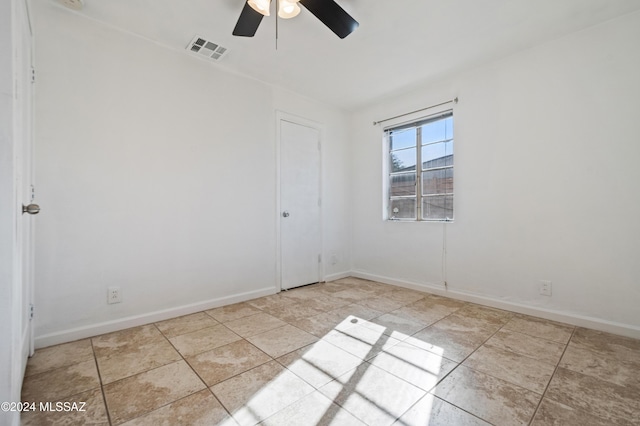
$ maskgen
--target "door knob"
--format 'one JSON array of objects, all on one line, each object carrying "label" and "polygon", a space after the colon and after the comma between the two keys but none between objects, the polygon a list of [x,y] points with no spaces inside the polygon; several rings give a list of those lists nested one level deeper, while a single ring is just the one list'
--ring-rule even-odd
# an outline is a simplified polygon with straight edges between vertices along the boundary
[{"label": "door knob", "polygon": [[40,212],[40,208],[39,205],[35,204],[30,204],[26,206],[23,205],[22,208],[22,212],[23,214],[26,213],[33,215],[37,214]]},{"label": "door knob", "polygon": [[284,216],[285,218],[290,216],[290,213],[288,211],[284,211],[282,214],[283,218]]}]

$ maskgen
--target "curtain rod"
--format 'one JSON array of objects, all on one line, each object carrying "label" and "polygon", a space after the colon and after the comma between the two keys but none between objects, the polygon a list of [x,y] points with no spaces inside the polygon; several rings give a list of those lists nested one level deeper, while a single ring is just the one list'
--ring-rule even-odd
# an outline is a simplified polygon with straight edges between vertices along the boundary
[{"label": "curtain rod", "polygon": [[372,122],[374,126],[381,123],[398,118],[415,113],[423,111],[451,103],[458,103],[458,97],[455,97],[454,99],[437,104],[409,112],[392,117]]}]

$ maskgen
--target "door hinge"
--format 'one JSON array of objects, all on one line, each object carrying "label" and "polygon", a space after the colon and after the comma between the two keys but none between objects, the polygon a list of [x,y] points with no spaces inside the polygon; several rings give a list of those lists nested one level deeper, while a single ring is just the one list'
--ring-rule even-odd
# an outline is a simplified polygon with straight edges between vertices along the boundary
[{"label": "door hinge", "polygon": [[32,320],[34,316],[34,306],[35,305],[31,304],[29,306],[29,320]]},{"label": "door hinge", "polygon": [[322,259],[322,258],[321,254],[318,254],[318,263],[321,263]]},{"label": "door hinge", "polygon": [[36,79],[36,75],[35,68],[33,67],[31,67],[31,82],[34,83],[35,83]]}]

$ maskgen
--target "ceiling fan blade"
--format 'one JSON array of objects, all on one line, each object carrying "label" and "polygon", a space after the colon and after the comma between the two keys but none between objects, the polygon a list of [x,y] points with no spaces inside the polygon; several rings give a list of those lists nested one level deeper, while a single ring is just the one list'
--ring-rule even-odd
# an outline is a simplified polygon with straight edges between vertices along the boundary
[{"label": "ceiling fan blade", "polygon": [[261,22],[263,15],[254,10],[249,4],[245,2],[244,7],[242,11],[235,27],[232,34],[235,36],[252,37],[254,36]]},{"label": "ceiling fan blade", "polygon": [[333,0],[300,0],[300,4],[304,6],[339,37],[344,38],[356,29],[360,24],[353,18]]}]

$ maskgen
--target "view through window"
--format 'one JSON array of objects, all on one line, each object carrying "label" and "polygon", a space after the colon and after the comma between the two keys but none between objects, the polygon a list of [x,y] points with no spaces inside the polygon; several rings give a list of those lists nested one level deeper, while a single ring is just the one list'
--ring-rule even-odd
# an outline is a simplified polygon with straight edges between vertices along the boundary
[{"label": "view through window", "polygon": [[388,200],[388,219],[393,220],[446,221],[453,220],[454,173],[453,138],[453,114],[451,110],[419,121],[386,129],[385,134],[389,149]]}]

